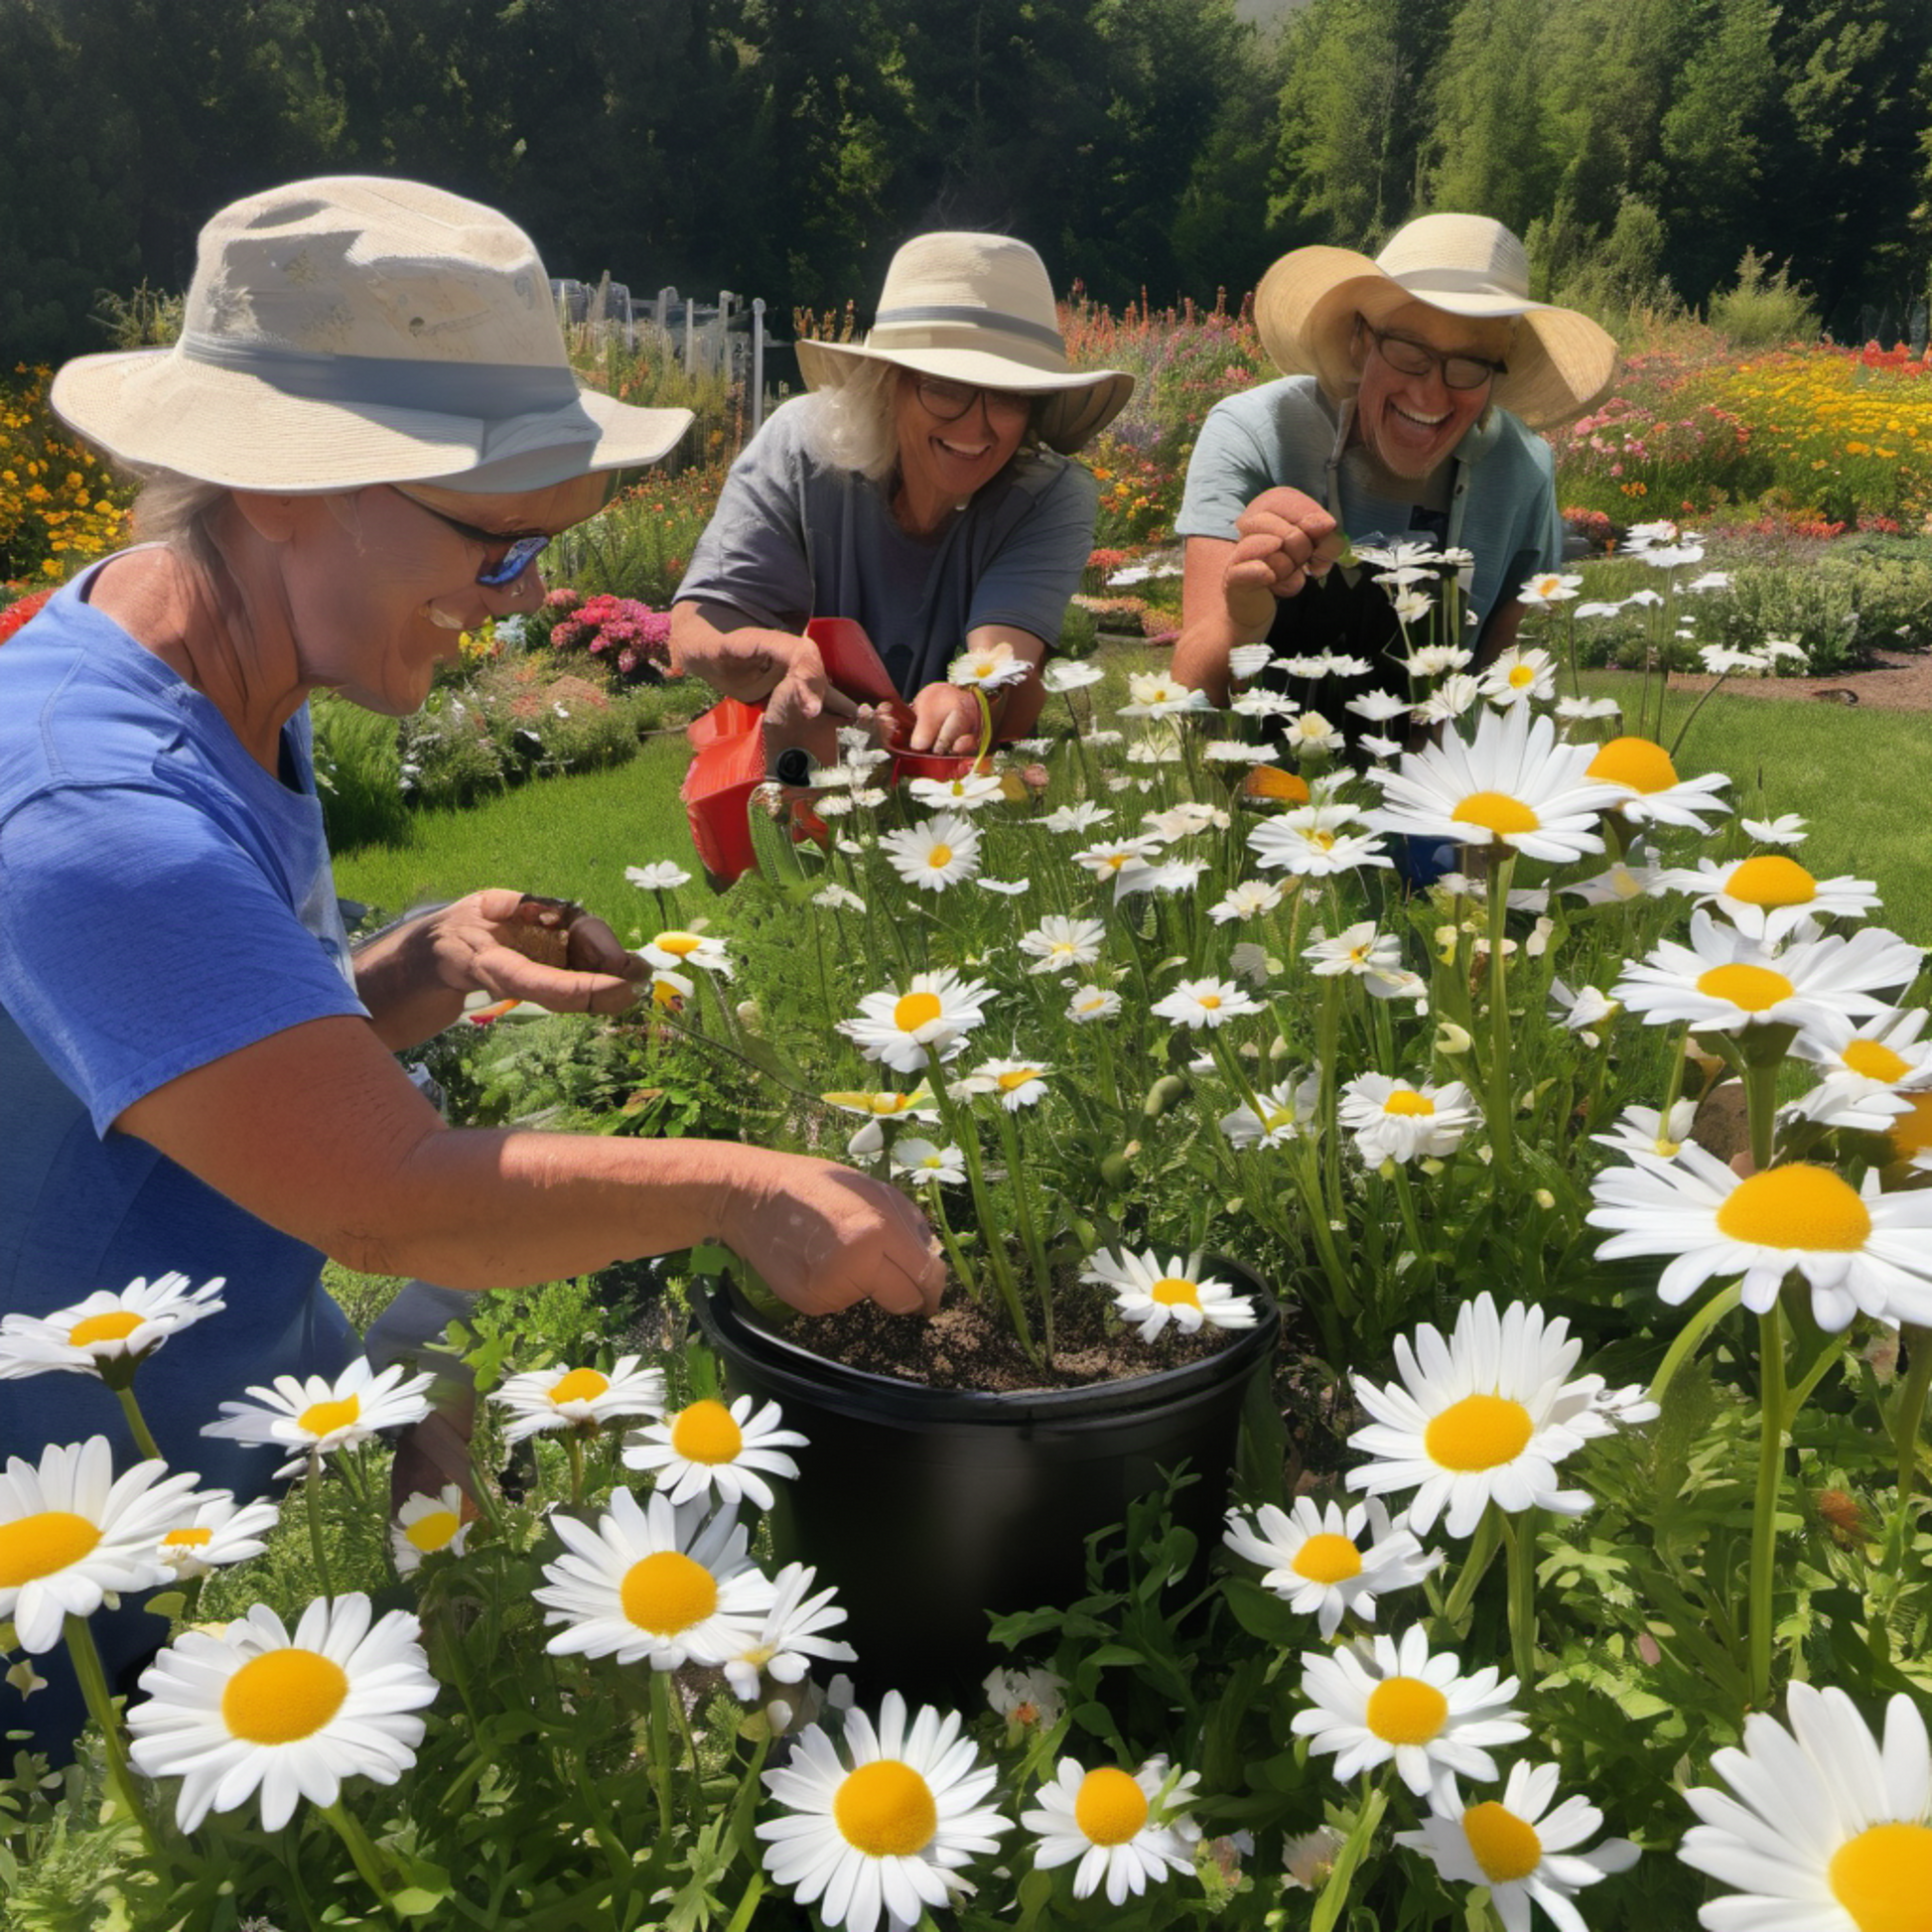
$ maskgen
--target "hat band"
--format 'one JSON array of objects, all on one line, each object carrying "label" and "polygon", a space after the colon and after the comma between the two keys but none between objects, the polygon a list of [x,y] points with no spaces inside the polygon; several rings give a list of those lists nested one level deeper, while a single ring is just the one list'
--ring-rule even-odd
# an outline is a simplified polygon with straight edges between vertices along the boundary
[{"label": "hat band", "polygon": [[1433,290],[1444,293],[1459,293],[1497,295],[1513,300],[1529,301],[1527,289],[1508,285],[1483,270],[1445,268],[1420,268],[1409,271],[1389,271],[1393,280],[1412,293]]},{"label": "hat band", "polygon": [[240,342],[185,331],[177,351],[188,359],[257,377],[288,396],[340,405],[402,409],[491,421],[560,410],[576,404],[580,391],[568,366],[477,362],[459,363],[302,351],[270,344]]},{"label": "hat band", "polygon": [[875,318],[875,329],[894,325],[930,323],[970,325],[979,329],[1001,331],[1049,347],[1064,355],[1064,340],[1057,329],[1018,316],[974,306],[919,305],[881,310]]}]

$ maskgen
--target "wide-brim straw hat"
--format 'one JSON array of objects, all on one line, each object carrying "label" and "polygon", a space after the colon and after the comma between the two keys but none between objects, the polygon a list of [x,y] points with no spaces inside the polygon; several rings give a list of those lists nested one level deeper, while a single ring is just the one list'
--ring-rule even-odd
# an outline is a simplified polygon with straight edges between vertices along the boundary
[{"label": "wide-brim straw hat", "polygon": [[914,237],[897,251],[887,273],[874,325],[861,345],[802,339],[795,345],[801,373],[810,388],[839,388],[862,364],[883,362],[980,387],[1050,397],[1033,419],[1039,439],[1063,454],[1078,451],[1118,415],[1133,393],[1134,377],[1125,371],[1070,369],[1046,268],[1032,246],[1008,236],[964,231],[938,231]]},{"label": "wide-brim straw hat", "polygon": [[1550,427],[1579,415],[1610,384],[1618,355],[1614,339],[1581,313],[1530,300],[1528,259],[1520,240],[1499,222],[1482,216],[1444,212],[1421,217],[1400,228],[1375,259],[1341,247],[1311,246],[1293,251],[1272,265],[1256,294],[1255,319],[1262,343],[1275,364],[1286,373],[1314,373],[1325,392],[1338,399],[1354,391],[1360,374],[1349,350],[1357,314],[1378,327],[1394,311],[1416,300],[1458,317],[1516,319],[1505,371],[1492,385],[1491,400],[1534,428]]},{"label": "wide-brim straw hat", "polygon": [[280,493],[319,493],[388,483],[431,483],[466,494],[532,490],[660,459],[690,425],[689,411],[632,407],[580,387],[571,369],[545,269],[530,238],[499,212],[419,182],[333,176],[278,187],[223,207],[203,229],[180,340],[170,348],[82,356],[63,366],[50,390],[53,408],[83,437],[135,469],[162,469],[229,487]]}]

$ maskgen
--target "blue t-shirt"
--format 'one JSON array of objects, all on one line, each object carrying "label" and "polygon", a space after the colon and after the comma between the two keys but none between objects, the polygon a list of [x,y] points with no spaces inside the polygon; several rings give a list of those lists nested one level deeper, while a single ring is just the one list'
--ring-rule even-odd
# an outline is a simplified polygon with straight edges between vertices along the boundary
[{"label": "blue t-shirt", "polygon": [[897,525],[886,489],[856,473],[827,467],[809,453],[804,432],[815,400],[807,395],[777,410],[737,459],[675,596],[727,605],[763,626],[798,631],[812,618],[846,617],[863,624],[902,697],[943,678],[973,627],[1008,624],[1054,644],[1092,546],[1099,485],[1082,466],[1052,453],[1022,452],[932,538],[911,537]]},{"label": "blue t-shirt", "polygon": [[[46,1314],[98,1290],[178,1269],[196,1282],[224,1275],[226,1309],[170,1339],[140,1370],[135,1393],[169,1462],[247,1495],[266,1487],[275,1454],[200,1436],[221,1402],[279,1373],[335,1372],[356,1349],[351,1328],[321,1288],[319,1251],[268,1226],[112,1123],[130,1104],[183,1073],[305,1021],[366,1013],[355,994],[314,785],[306,709],[283,728],[280,781],[250,758],[214,706],[84,598],[91,573],[68,587],[0,650],[0,1311]],[[107,1434],[122,1467],[135,1456],[116,1398],[94,1377],[58,1372],[0,1383],[0,1451],[35,1458],[46,1444]]]}]

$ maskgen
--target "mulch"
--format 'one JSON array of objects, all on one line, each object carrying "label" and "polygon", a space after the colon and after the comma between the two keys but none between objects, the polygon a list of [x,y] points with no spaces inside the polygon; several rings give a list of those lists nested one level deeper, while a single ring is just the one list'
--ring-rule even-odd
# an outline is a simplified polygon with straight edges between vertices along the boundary
[{"label": "mulch", "polygon": [[[1889,711],[1932,711],[1932,652],[1878,652],[1872,669],[1827,678],[1731,677],[1725,684],[1725,694],[1770,700],[1863,705]],[[1717,681],[1705,675],[1672,674],[1669,688],[1691,694],[1707,690]]]}]

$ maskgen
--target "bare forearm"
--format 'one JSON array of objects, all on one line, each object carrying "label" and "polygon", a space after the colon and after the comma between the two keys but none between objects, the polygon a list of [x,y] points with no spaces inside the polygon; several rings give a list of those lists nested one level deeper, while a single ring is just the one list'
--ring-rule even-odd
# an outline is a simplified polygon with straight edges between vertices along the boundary
[{"label": "bare forearm", "polygon": [[767,628],[725,607],[686,602],[673,608],[671,643],[674,664],[680,671],[696,676],[723,695],[753,704],[767,697],[788,671],[800,639],[795,633]]},{"label": "bare forearm", "polygon": [[392,1051],[402,1051],[427,1039],[454,1024],[463,1013],[465,994],[438,983],[427,955],[431,914],[405,920],[358,948],[353,957],[356,991],[370,1015],[370,1023],[379,1039]]}]

